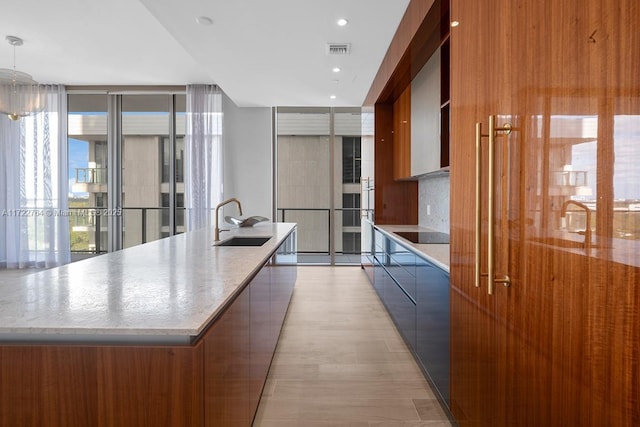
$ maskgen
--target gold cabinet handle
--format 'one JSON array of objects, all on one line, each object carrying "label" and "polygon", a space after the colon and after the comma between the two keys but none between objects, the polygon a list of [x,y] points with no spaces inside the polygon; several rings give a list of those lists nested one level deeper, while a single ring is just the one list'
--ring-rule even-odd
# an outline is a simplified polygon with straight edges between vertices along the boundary
[{"label": "gold cabinet handle", "polygon": [[[495,283],[503,283],[507,288],[510,284],[510,277],[506,275],[502,277],[496,277],[495,272],[495,174],[495,139],[498,132],[503,132],[507,135],[511,133],[512,127],[510,124],[506,124],[502,127],[496,127],[496,117],[492,114],[489,118],[489,131],[488,135],[482,135],[482,123],[476,123],[476,219],[476,236],[475,247],[476,251],[475,264],[475,286],[479,288],[481,276],[488,276],[488,294],[493,296],[494,286]],[[481,183],[482,174],[481,147],[481,143],[482,137],[488,137],[488,181],[487,204],[488,224],[487,229],[487,274],[481,274],[481,198],[482,194]]]},{"label": "gold cabinet handle", "polygon": [[476,171],[475,176],[475,254],[475,287],[480,287],[481,273],[481,202],[482,190],[481,186],[482,170],[482,161],[481,140],[483,136],[482,133],[482,124],[479,122],[476,123],[475,152],[475,167]]}]

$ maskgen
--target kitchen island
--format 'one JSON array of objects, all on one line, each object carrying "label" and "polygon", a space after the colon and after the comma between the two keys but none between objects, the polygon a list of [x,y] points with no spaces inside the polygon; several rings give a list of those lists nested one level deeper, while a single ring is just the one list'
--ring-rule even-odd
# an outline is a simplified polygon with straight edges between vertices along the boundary
[{"label": "kitchen island", "polygon": [[222,233],[222,241],[235,235],[271,236],[262,246],[219,246],[213,240],[213,230],[203,229],[32,274],[0,286],[0,426],[36,425],[41,426],[174,426],[251,425],[295,282],[295,264],[271,263],[272,258],[286,256],[289,247],[295,246],[295,224],[259,224],[252,228],[242,228]]}]

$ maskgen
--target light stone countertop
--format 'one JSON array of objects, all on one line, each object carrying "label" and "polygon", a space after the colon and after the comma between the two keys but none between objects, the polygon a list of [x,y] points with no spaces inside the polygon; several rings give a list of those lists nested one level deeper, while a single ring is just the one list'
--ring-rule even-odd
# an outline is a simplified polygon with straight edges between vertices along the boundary
[{"label": "light stone countertop", "polygon": [[[605,239],[599,245],[596,241],[590,249],[586,249],[581,245],[584,241],[584,236],[572,233],[558,231],[541,238],[532,238],[528,241],[530,244],[543,245],[545,240],[552,239],[545,245],[567,252],[582,256],[600,259],[636,268],[640,267],[640,241],[617,238]],[[374,225],[376,228],[412,249],[448,272],[450,264],[450,244],[415,244],[394,233],[397,232],[439,231],[415,225]],[[579,245],[577,246],[564,247],[559,244],[563,241]],[[554,243],[553,239],[558,239]]]},{"label": "light stone countertop", "polygon": [[416,253],[423,255],[427,259],[448,273],[450,264],[450,244],[419,244],[413,243],[406,239],[394,233],[397,232],[427,232],[438,231],[432,229],[423,227],[416,225],[380,225],[374,224],[374,227],[406,246],[414,249]]},{"label": "light stone countertop", "polygon": [[232,235],[263,236],[275,236],[261,247],[214,246],[213,229],[203,229],[156,241],[16,278],[0,278],[0,341],[28,342],[41,341],[163,343],[188,343],[194,340],[265,263],[294,229],[294,223],[259,223],[253,227],[233,229],[220,235],[223,241]]}]

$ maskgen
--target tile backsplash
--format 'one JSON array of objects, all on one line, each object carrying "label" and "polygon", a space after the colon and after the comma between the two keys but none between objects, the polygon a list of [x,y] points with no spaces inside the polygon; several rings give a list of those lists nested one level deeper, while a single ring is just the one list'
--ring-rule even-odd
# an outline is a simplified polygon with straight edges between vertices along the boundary
[{"label": "tile backsplash", "polygon": [[450,203],[450,180],[448,172],[440,173],[426,176],[418,181],[419,189],[418,224],[439,231],[449,233],[450,229],[449,211]]}]

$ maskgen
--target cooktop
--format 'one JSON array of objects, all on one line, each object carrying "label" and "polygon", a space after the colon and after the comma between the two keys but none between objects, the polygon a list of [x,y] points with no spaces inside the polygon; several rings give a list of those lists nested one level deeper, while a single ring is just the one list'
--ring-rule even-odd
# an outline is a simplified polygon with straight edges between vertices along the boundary
[{"label": "cooktop", "polygon": [[449,234],[440,232],[396,232],[394,233],[408,240],[413,243],[422,244],[449,244]]}]

